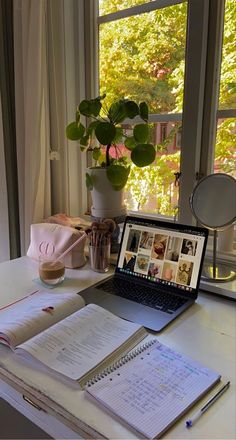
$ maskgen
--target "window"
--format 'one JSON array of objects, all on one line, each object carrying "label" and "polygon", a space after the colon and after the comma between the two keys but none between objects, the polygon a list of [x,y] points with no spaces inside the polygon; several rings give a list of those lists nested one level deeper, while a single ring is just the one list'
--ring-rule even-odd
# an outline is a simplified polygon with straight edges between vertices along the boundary
[{"label": "window", "polygon": [[[179,128],[180,123],[174,122],[180,119],[176,112],[182,112],[185,50],[187,17],[187,3],[171,4],[165,8],[159,8],[156,2],[136,2],[129,0],[120,2],[99,0],[99,89],[101,94],[105,92],[108,104],[116,98],[127,97],[141,103],[142,99],[148,103],[152,122],[151,140],[158,146],[156,160],[153,165],[144,169],[137,168],[133,165],[126,188],[125,201],[128,209],[159,213],[173,216],[178,202],[178,186],[175,186],[175,173],[179,171],[180,163],[180,149],[175,147],[175,136]],[[140,4],[139,8],[134,6]]]},{"label": "window", "polygon": [[[192,222],[192,216],[189,206],[189,196],[199,178],[213,171],[214,160],[216,170],[233,173],[235,149],[235,72],[235,56],[234,41],[236,17],[234,0],[226,0],[224,8],[224,1],[198,0],[183,1],[179,0],[146,1],[138,0],[97,0],[98,11],[97,16],[98,55],[97,72],[99,93],[107,92],[107,101],[126,96],[137,101],[146,100],[149,104],[152,136],[159,144],[156,161],[153,166],[142,169],[132,169],[126,189],[126,201],[128,208],[172,216],[176,215],[176,206],[179,206],[179,220],[183,222]],[[224,36],[221,75],[219,109],[215,98],[218,94],[220,73],[221,47],[223,28]],[[175,173],[181,173],[180,185],[176,184]],[[216,121],[218,117],[217,139],[216,136]],[[222,26],[225,15],[225,27]]]},{"label": "window", "polygon": [[226,0],[225,6],[223,44],[222,51],[222,60],[220,72],[220,88],[218,108],[217,131],[216,142],[214,156],[214,172],[224,172],[230,174],[236,178],[236,53],[235,46],[236,24],[236,4],[234,0]]}]

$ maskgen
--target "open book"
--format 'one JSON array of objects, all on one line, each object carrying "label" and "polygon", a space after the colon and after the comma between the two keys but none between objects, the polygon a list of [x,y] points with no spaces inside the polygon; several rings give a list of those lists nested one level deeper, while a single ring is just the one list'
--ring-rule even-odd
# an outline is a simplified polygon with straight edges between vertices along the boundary
[{"label": "open book", "polygon": [[61,374],[68,378],[78,381],[81,386],[94,374],[127,353],[147,335],[146,330],[140,325],[126,321],[116,316],[99,306],[92,304],[86,306],[82,297],[75,294],[37,292],[0,310],[0,342],[4,343],[20,354],[31,359],[37,360],[37,365],[47,366],[51,370]]}]

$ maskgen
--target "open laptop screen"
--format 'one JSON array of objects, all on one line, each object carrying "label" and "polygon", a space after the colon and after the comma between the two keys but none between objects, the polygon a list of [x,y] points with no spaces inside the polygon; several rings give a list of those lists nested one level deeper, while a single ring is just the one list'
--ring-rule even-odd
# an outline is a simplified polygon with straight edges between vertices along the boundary
[{"label": "open laptop screen", "polygon": [[157,282],[162,287],[167,286],[176,290],[180,289],[184,293],[190,292],[194,293],[198,288],[203,260],[207,241],[208,231],[204,228],[184,225],[134,217],[127,217],[124,226],[116,273],[125,274],[145,280],[157,286]]}]

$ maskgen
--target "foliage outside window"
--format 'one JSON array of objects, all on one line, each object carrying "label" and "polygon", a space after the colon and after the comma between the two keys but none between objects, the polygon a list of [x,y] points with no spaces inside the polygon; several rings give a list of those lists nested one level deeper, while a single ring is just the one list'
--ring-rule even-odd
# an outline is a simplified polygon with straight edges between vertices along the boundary
[{"label": "foliage outside window", "polygon": [[[219,110],[226,110],[231,109],[236,111],[236,51],[235,46],[236,24],[236,4],[235,0],[226,0],[226,4],[224,26],[222,57],[220,83],[219,106]],[[218,121],[217,134],[216,140],[214,170],[216,172],[220,171],[230,174],[236,178],[236,117],[224,119],[219,117]]]},{"label": "foliage outside window", "polygon": [[[100,43],[99,62],[100,93],[106,93],[108,101],[122,96],[140,101],[144,100],[148,103],[150,111],[153,115],[173,113],[182,111],[183,94],[179,95],[179,84],[183,85],[186,31],[187,3],[180,4],[168,7],[106,23],[100,25],[99,39]],[[180,157],[180,147],[175,148],[175,138],[180,126],[180,122],[170,122],[167,117],[165,124],[166,131],[165,148],[159,146],[155,164],[140,170],[132,165],[130,175],[126,187],[126,204],[129,209],[157,212],[167,215],[175,215],[175,207],[178,203],[178,187],[175,183],[175,173],[179,171]],[[99,3],[100,11],[104,14],[117,11],[121,4],[129,7],[142,2],[134,2],[130,0],[123,2],[101,0]],[[160,124],[156,123],[154,117],[152,141],[157,145],[164,140]]]},{"label": "foliage outside window", "polygon": [[[155,162],[150,167],[139,169],[132,165],[130,175],[126,187],[126,202],[128,209],[142,210],[148,212],[155,212],[165,215],[175,215],[178,202],[178,183],[174,177],[180,171],[181,151],[181,116],[183,109],[184,75],[185,65],[185,53],[188,1],[182,3],[119,19],[113,21],[114,15],[110,20],[102,22],[99,26],[99,69],[100,93],[106,92],[108,101],[112,101],[116,98],[125,97],[139,101],[145,100],[149,105],[150,111],[153,115],[153,142],[157,144],[164,138],[160,133],[161,124],[166,124],[166,138],[165,147],[158,148]],[[226,0],[223,53],[221,75],[220,102],[220,108],[235,108],[236,72],[235,36],[236,16],[236,2],[232,0]],[[215,151],[215,172],[226,172],[235,175],[236,118],[228,119],[224,118],[219,119]],[[149,2],[130,0],[99,0],[100,15],[104,15]]]}]

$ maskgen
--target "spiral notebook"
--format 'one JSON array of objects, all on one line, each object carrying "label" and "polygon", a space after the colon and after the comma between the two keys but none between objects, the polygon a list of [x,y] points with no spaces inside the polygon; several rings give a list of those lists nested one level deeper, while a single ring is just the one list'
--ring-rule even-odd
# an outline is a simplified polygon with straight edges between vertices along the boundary
[{"label": "spiral notebook", "polygon": [[220,380],[220,374],[204,366],[198,362],[162,344],[157,339],[152,339],[147,342],[96,376],[88,382],[85,389],[87,394],[93,397],[96,401],[126,424],[142,437],[151,439],[158,438],[194,404],[199,399]]}]

